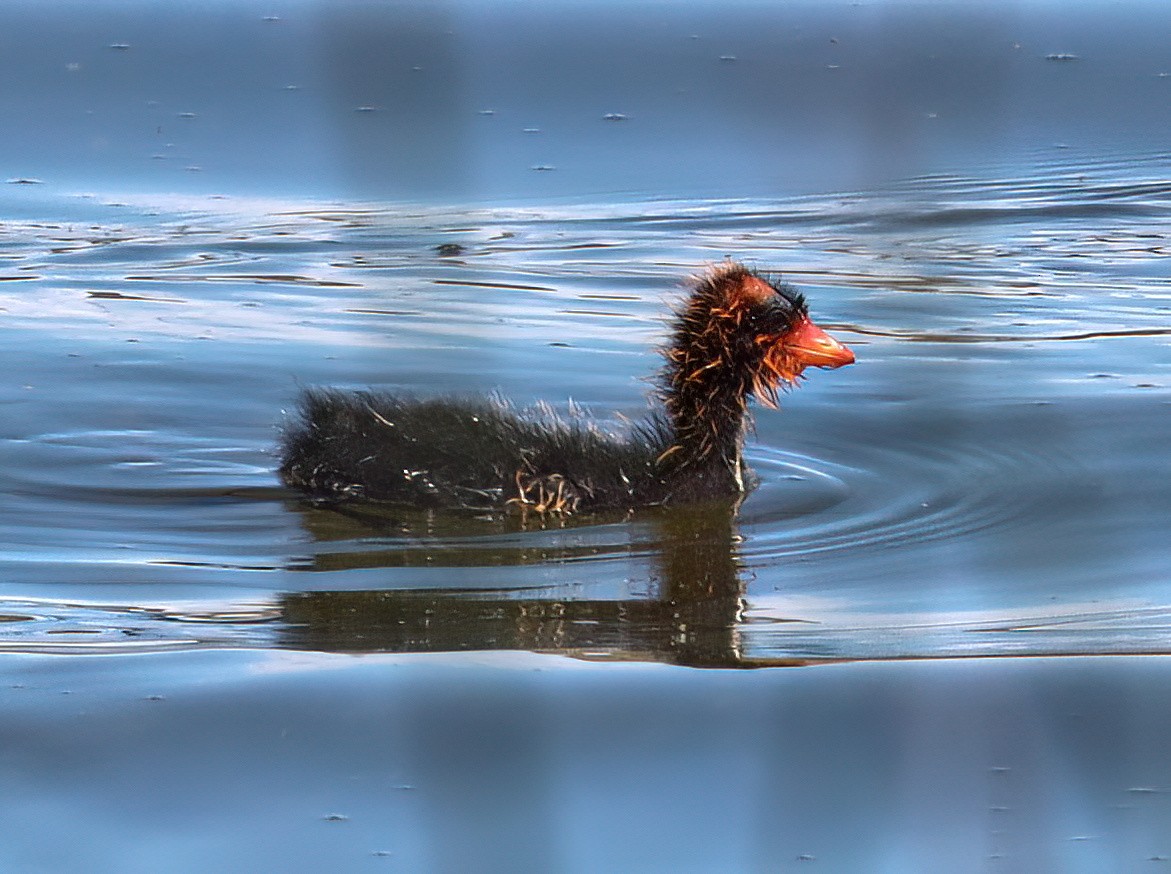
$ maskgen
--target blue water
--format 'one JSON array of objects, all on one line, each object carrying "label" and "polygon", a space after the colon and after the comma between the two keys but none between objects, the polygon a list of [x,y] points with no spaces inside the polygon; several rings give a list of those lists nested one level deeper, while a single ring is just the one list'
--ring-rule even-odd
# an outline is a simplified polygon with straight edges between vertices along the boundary
[{"label": "blue water", "polygon": [[[0,773],[10,790],[0,822],[0,867],[13,870],[755,871],[810,867],[834,871],[1141,871],[1169,857],[1163,735],[1170,615],[1166,431],[1171,410],[1171,167],[1166,6],[1154,3],[838,4],[323,4],[8,3],[0,13],[0,307],[0,652]],[[762,481],[734,517],[690,512],[579,519],[459,519],[402,510],[312,507],[278,485],[274,444],[301,385],[480,393],[586,408],[607,429],[643,413],[668,312],[688,276],[729,256],[782,274],[807,292],[815,318],[856,350],[857,366],[813,375],[775,411],[759,410],[747,457]]]}]

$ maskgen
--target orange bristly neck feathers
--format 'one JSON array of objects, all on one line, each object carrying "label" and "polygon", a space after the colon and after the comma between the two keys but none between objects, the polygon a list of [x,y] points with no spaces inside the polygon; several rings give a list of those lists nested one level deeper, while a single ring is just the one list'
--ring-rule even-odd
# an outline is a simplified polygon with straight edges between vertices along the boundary
[{"label": "orange bristly neck feathers", "polygon": [[[749,420],[747,396],[754,393],[764,405],[775,408],[782,384],[795,382],[803,366],[785,350],[783,341],[789,324],[758,324],[761,306],[777,292],[753,273],[737,265],[717,269],[700,282],[680,312],[664,355],[667,363],[662,373],[660,393],[676,437],[673,445],[660,457],[661,463],[682,467],[719,466],[741,487],[741,454]],[[795,318],[804,312],[795,308],[792,314]]]}]

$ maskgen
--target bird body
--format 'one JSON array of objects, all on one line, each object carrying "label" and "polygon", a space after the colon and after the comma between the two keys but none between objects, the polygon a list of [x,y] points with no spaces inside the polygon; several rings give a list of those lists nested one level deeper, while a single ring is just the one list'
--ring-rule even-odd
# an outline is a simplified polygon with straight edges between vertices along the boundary
[{"label": "bird body", "polygon": [[417,398],[387,392],[308,389],[301,396],[298,414],[283,432],[281,475],[285,483],[319,500],[372,500],[408,506],[474,510],[518,509],[558,514],[686,503],[740,495],[753,485],[741,455],[750,420],[748,396],[775,408],[779,390],[796,382],[806,366],[835,367],[854,362],[853,353],[810,322],[804,297],[787,285],[771,282],[740,265],[729,263],[713,269],[697,281],[676,316],[665,350],[657,393],[660,405],[622,436],[606,432],[583,412],[561,417],[544,405],[521,411],[498,399],[449,396]]}]

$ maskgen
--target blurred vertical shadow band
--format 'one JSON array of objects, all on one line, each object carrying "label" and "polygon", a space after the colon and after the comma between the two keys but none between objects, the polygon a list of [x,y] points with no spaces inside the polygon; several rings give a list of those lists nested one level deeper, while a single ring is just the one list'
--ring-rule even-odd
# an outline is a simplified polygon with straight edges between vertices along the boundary
[{"label": "blurred vertical shadow band", "polygon": [[365,197],[409,199],[456,195],[469,190],[471,161],[464,63],[458,48],[449,4],[438,2],[423,3],[353,3],[319,4],[315,11],[320,19],[320,42],[326,85],[331,91],[327,111],[334,116],[327,123],[338,145],[337,156],[353,189]]}]

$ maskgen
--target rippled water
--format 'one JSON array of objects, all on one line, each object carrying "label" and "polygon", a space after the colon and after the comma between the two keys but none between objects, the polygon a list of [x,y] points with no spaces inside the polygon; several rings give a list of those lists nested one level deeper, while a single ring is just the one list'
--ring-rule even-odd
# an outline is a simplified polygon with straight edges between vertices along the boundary
[{"label": "rippled water", "polygon": [[[3,488],[3,647],[21,652],[247,645],[380,651],[516,648],[715,664],[763,664],[811,659],[1168,651],[1167,520],[1171,504],[1162,437],[1167,427],[1171,289],[1164,266],[1169,233],[1167,159],[1155,154],[1141,164],[1059,165],[1029,179],[922,178],[878,192],[774,201],[665,201],[463,210],[195,199],[69,200],[70,221],[6,221],[0,302],[7,321]],[[650,513],[624,518],[482,520],[366,508],[318,509],[281,490],[273,472],[275,434],[300,385],[379,386],[421,393],[498,391],[521,402],[580,403],[613,429],[642,411],[665,318],[685,276],[728,255],[783,274],[809,293],[815,315],[857,350],[857,367],[814,375],[776,411],[760,410],[748,457],[763,481],[733,519],[701,513]]]}]

